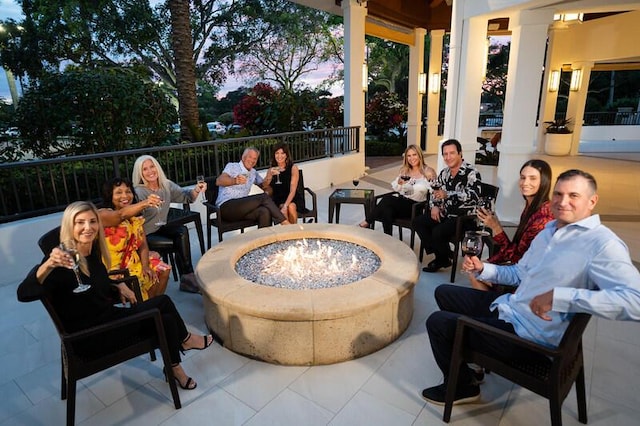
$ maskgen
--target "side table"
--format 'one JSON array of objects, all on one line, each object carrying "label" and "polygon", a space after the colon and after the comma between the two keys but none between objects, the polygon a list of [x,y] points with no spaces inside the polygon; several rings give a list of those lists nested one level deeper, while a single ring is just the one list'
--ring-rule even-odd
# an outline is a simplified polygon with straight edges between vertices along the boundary
[{"label": "side table", "polygon": [[336,189],[329,197],[328,223],[333,223],[334,210],[336,215],[336,223],[339,223],[340,209],[341,204],[363,204],[366,218],[367,216],[368,218],[374,206],[374,190],[368,189]]}]

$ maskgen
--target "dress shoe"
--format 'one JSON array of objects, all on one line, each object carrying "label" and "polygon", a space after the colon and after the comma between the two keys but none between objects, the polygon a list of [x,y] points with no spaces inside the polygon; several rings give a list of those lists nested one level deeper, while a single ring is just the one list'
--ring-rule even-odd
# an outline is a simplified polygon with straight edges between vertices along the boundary
[{"label": "dress shoe", "polygon": [[448,258],[444,261],[440,261],[436,259],[432,261],[425,267],[423,267],[423,271],[426,272],[432,273],[433,272],[437,272],[439,269],[444,268],[450,267],[452,264],[450,260]]}]

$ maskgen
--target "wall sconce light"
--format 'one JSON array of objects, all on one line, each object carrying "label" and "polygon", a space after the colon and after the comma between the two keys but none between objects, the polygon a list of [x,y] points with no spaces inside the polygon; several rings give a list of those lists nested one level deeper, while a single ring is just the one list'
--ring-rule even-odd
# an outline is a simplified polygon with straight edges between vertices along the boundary
[{"label": "wall sconce light", "polygon": [[570,85],[570,90],[573,91],[578,91],[580,88],[581,76],[582,72],[581,69],[573,69],[572,71]]},{"label": "wall sconce light", "polygon": [[436,94],[439,93],[441,84],[440,74],[438,73],[433,73],[430,75],[429,82],[429,89],[432,94]]},{"label": "wall sconce light", "polygon": [[549,76],[548,91],[551,92],[557,92],[559,88],[560,78],[560,71],[558,70],[552,70]]},{"label": "wall sconce light", "polygon": [[426,94],[427,88],[427,78],[426,73],[419,73],[418,78],[418,91],[420,95],[422,95]]},{"label": "wall sconce light", "polygon": [[368,92],[368,67],[366,63],[362,63],[362,88],[364,92]]}]

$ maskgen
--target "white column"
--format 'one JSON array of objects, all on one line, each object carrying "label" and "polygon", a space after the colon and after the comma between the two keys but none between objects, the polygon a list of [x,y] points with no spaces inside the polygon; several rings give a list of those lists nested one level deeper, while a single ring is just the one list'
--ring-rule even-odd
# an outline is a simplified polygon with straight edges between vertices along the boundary
[{"label": "white column", "polygon": [[591,71],[594,65],[594,62],[584,61],[582,62],[575,62],[571,64],[572,70],[580,70],[581,74],[578,91],[570,91],[566,117],[571,119],[573,124],[571,127],[573,131],[572,136],[572,142],[570,155],[574,156],[578,154],[580,139],[589,84]]},{"label": "white column", "polygon": [[[439,149],[438,143],[439,141],[438,129],[439,125],[439,109],[441,92],[433,93],[428,89],[427,92],[427,116],[426,149],[426,153],[431,154],[437,154]],[[444,30],[432,30],[430,33],[430,44],[429,67],[427,75],[427,83],[429,88],[429,84],[432,74],[438,74],[441,78]]]},{"label": "white column", "polygon": [[365,29],[366,8],[356,0],[342,1],[344,13],[344,56],[345,60],[344,69],[344,82],[345,86],[344,97],[344,126],[361,126],[360,138],[362,151],[364,151],[365,99],[363,88],[363,77],[362,69],[365,62],[365,45],[364,41]]},{"label": "white column", "polygon": [[422,112],[422,99],[423,95],[419,93],[419,74],[423,73],[424,65],[424,45],[426,30],[422,28],[416,28],[414,31],[414,40],[413,45],[409,47],[409,66],[408,107],[407,130],[407,146],[413,144],[420,146],[420,141],[421,120]]},{"label": "white column", "polygon": [[549,28],[548,33],[547,52],[545,66],[545,70],[542,85],[539,116],[535,151],[540,154],[544,153],[544,148],[545,132],[546,126],[544,122],[554,120],[556,107],[558,96],[558,90],[553,91],[549,91],[550,76],[553,71],[561,72],[563,65],[562,56],[559,48],[556,42],[556,36],[559,32],[568,30],[566,27],[557,27],[555,24]]},{"label": "white column", "polygon": [[521,11],[510,17],[510,28],[512,32],[504,113],[501,142],[498,146],[500,153],[497,184],[501,188],[497,204],[498,214],[501,219],[517,223],[522,209],[522,199],[519,194],[518,180],[520,167],[535,151],[538,130],[536,120],[543,66],[548,27],[553,21],[553,11],[547,10]]},{"label": "white column", "polygon": [[[486,17],[475,17],[468,19],[457,19],[461,16],[463,2],[453,2],[452,27],[445,113],[445,125],[443,139],[455,138],[459,140],[462,146],[464,159],[471,163],[475,162],[476,141],[478,128],[478,120],[484,68],[487,55],[486,37],[487,21]],[[438,162],[438,169],[444,168],[444,163],[440,156]]]}]

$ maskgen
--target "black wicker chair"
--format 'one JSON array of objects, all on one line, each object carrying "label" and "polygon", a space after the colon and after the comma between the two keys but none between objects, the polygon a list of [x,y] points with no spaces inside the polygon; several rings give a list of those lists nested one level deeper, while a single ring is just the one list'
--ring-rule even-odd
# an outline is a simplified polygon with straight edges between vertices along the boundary
[{"label": "black wicker chair", "polygon": [[[562,426],[561,405],[575,383],[578,412],[578,419],[582,424],[587,424],[587,415],[583,353],[582,348],[582,335],[591,317],[589,314],[580,313],[574,315],[558,347],[552,349],[467,317],[460,317],[457,322],[457,327],[448,381],[443,421],[449,423],[455,395],[459,369],[465,363],[474,363],[519,385],[549,400],[551,421],[552,426]],[[471,349],[468,344],[470,332],[485,334],[501,338],[506,342],[516,345],[540,355],[539,360],[535,361],[512,359],[499,359],[483,353],[481,349]]]}]

